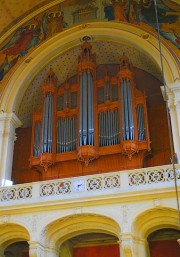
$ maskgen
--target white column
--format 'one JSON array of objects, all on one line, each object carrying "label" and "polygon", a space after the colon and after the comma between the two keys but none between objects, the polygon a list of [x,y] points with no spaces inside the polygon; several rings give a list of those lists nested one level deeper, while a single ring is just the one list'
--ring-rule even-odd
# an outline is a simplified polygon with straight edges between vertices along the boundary
[{"label": "white column", "polygon": [[121,234],[120,237],[120,257],[134,257],[133,248],[133,239],[131,234],[125,233],[123,234]]},{"label": "white column", "polygon": [[134,256],[138,256],[137,257],[139,256],[144,257],[149,257],[149,247],[148,243],[146,239],[141,239],[137,238],[139,239],[135,239],[135,249],[136,255]]},{"label": "white column", "polygon": [[18,118],[14,113],[0,113],[0,186],[4,184],[4,180],[11,180],[12,166],[13,158],[14,144],[15,138],[16,140],[15,133],[15,129],[20,126],[22,125],[22,124]]},{"label": "white column", "polygon": [[122,233],[120,236],[120,257],[149,257],[149,251],[148,247],[149,247],[146,239],[141,239],[134,236],[133,234],[129,233]]},{"label": "white column", "polygon": [[180,84],[179,82],[177,83],[169,84],[167,88],[166,89],[167,96],[166,96],[168,99],[168,105],[170,114],[172,131],[173,137],[174,151],[177,156],[177,162],[180,163],[180,110],[178,106],[179,106],[180,96]]},{"label": "white column", "polygon": [[171,120],[172,132],[173,139],[174,151],[177,157],[177,162],[180,163],[180,147],[179,136],[179,132],[177,118],[176,110],[175,106],[172,102],[170,103],[169,101],[169,108]]},{"label": "white column", "polygon": [[59,253],[58,249],[57,249],[53,247],[48,247],[44,246],[40,243],[37,241],[28,241],[29,247],[29,257],[59,257]]},{"label": "white column", "polygon": [[46,256],[45,253],[44,247],[38,242],[36,241],[28,241],[29,247],[29,257],[43,257],[41,256],[45,257]]},{"label": "white column", "polygon": [[178,126],[179,134],[180,136],[180,98],[179,100],[175,99],[175,104],[177,116]]}]

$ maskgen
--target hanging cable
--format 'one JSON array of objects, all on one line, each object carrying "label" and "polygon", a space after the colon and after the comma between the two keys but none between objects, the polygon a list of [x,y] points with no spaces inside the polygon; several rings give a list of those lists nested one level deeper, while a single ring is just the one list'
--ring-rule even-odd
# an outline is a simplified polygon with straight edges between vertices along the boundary
[{"label": "hanging cable", "polygon": [[176,197],[178,213],[179,231],[180,229],[180,208],[178,192],[177,179],[176,169],[175,164],[175,155],[174,151],[172,134],[170,118],[169,113],[169,111],[167,99],[167,88],[166,90],[167,85],[166,83],[164,70],[163,59],[161,43],[160,32],[159,22],[157,8],[157,2],[158,1],[154,0],[154,4],[156,20],[156,25],[158,36],[158,43],[159,47],[160,59],[162,75],[162,79],[163,83],[164,91],[166,106],[166,110],[167,116],[168,126],[170,141],[170,148],[171,154],[172,164],[174,179],[175,187]]}]

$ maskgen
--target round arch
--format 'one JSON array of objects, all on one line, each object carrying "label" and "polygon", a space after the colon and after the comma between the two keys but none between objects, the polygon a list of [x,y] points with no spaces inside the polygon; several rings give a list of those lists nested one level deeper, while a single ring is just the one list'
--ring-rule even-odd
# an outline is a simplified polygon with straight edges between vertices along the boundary
[{"label": "round arch", "polygon": [[[96,41],[101,40],[118,42],[122,42],[130,46],[136,47],[138,50],[142,51],[151,58],[153,63],[155,63],[161,70],[161,64],[158,45],[158,41],[156,35],[152,32],[150,33],[134,25],[112,22],[92,22],[94,23],[89,23],[72,27],[72,28],[60,33],[37,47],[17,68],[12,71],[13,72],[2,93],[1,107],[4,112],[17,112],[25,92],[30,83],[39,72],[42,69],[56,57],[81,43],[80,38],[86,35],[91,35]],[[164,41],[162,39],[163,62],[164,66],[165,78],[167,84],[172,83],[180,77],[179,65],[174,55]]]},{"label": "round arch", "polygon": [[43,239],[46,240],[45,244],[48,245],[58,247],[63,243],[69,239],[76,236],[88,233],[102,233],[111,235],[116,237],[119,238],[120,230],[121,230],[117,222],[114,220],[108,217],[96,214],[91,214],[88,213],[84,214],[77,214],[68,216],[54,221],[46,226],[44,229],[46,232],[46,238]]},{"label": "round arch", "polygon": [[132,225],[132,230],[135,235],[142,238],[147,238],[149,234],[157,230],[165,228],[179,229],[178,217],[178,213],[176,209],[161,207],[163,208],[155,208],[147,210],[136,217]]},{"label": "round arch", "polygon": [[1,245],[5,248],[14,243],[22,241],[28,241],[30,240],[30,236],[28,231],[27,230],[27,229],[20,225],[13,223],[8,223],[4,224],[1,224],[0,227],[0,239]]}]

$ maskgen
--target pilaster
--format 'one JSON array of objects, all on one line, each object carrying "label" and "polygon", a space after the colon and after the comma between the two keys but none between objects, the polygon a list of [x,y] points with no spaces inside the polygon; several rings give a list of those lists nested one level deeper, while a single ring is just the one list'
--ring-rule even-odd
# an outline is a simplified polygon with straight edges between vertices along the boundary
[{"label": "pilaster", "polygon": [[29,247],[29,257],[43,257],[41,256],[45,257],[46,256],[45,254],[45,250],[44,248],[39,242],[35,241],[28,241]]},{"label": "pilaster", "polygon": [[136,248],[135,252],[136,252],[135,256],[148,257],[150,257],[149,252],[149,245],[146,239],[135,238],[135,250]]},{"label": "pilaster", "polygon": [[177,156],[177,162],[180,163],[180,82],[176,82],[168,85],[170,90],[168,90],[168,102],[170,111],[172,126],[173,137],[174,145],[174,149]]},{"label": "pilaster", "polygon": [[134,257],[133,250],[133,238],[131,234],[125,233],[123,234],[121,234],[120,237],[120,257]]},{"label": "pilaster", "polygon": [[[174,82],[176,83],[169,84],[167,88],[166,86],[166,92],[167,96],[165,96],[165,97],[168,102],[168,106],[170,115],[172,131],[173,138],[174,150],[175,153],[177,158],[177,162],[180,163],[180,82]],[[162,86],[162,91],[164,91],[163,88]]]},{"label": "pilaster", "polygon": [[46,247],[42,245],[42,244],[37,241],[28,241],[29,245],[29,257],[59,257],[59,253],[58,249],[56,249],[52,247]]},{"label": "pilaster", "polygon": [[12,166],[13,157],[14,145],[14,141],[16,140],[15,131],[16,128],[22,125],[22,124],[18,118],[14,113],[0,113],[0,185],[3,185],[5,180],[11,180]]},{"label": "pilaster", "polygon": [[149,257],[149,247],[146,239],[143,239],[135,237],[133,234],[129,233],[122,233],[120,236],[120,257],[140,257],[138,256],[145,257]]}]

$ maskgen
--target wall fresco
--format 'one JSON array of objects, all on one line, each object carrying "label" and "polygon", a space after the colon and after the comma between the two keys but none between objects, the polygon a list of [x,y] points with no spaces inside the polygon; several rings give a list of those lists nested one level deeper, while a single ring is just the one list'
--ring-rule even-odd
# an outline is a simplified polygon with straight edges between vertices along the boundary
[{"label": "wall fresco", "polygon": [[[127,23],[131,23],[155,31],[157,27],[154,4],[154,0],[107,0],[103,1],[97,0],[68,0],[49,9],[38,15],[19,28],[0,45],[0,81],[2,81],[4,77],[11,68],[23,57],[28,53],[29,53],[39,44],[58,33],[60,33],[64,30],[74,25],[97,20],[111,21]],[[176,48],[176,52],[180,53],[180,5],[170,0],[157,0],[157,8],[160,30],[161,35],[171,44],[173,44]]]}]

